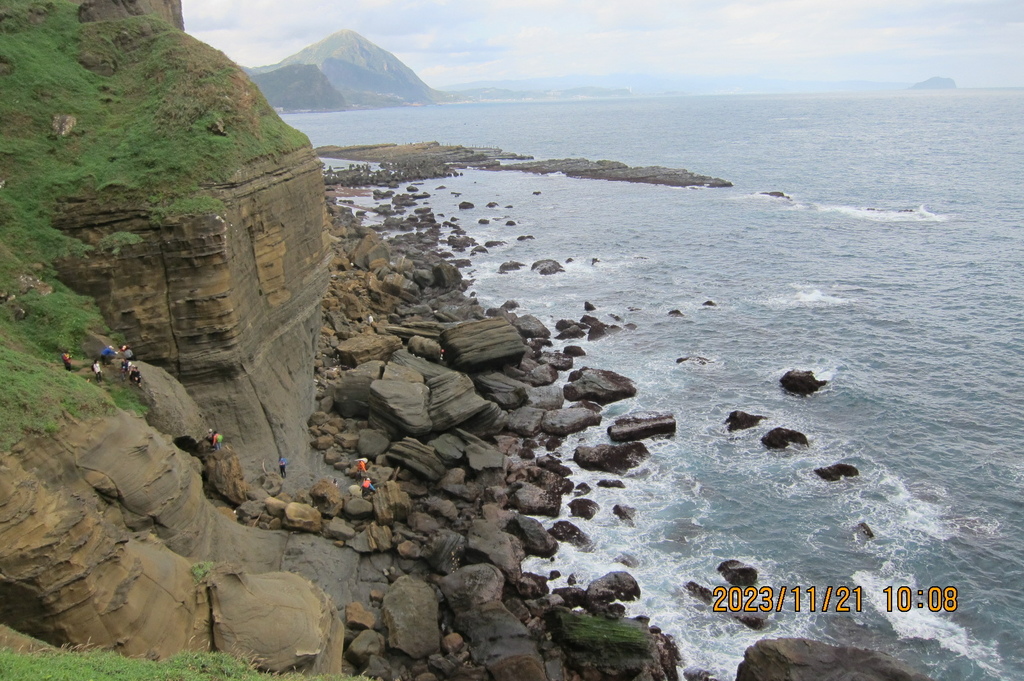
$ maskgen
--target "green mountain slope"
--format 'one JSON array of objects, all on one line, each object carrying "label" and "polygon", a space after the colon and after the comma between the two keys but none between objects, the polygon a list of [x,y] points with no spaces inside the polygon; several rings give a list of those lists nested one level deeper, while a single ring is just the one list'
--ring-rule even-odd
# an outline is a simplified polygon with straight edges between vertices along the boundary
[{"label": "green mountain slope", "polygon": [[445,94],[430,88],[408,67],[393,55],[351,30],[341,30],[274,65],[252,70],[256,74],[265,74],[289,65],[308,64],[317,66],[336,89],[343,93],[350,103],[365,106],[435,103],[447,99]]},{"label": "green mountain slope", "polygon": [[289,111],[337,111],[349,108],[345,98],[330,82],[317,66],[309,64],[292,64],[269,72],[252,74],[251,79],[259,88],[272,106]]}]

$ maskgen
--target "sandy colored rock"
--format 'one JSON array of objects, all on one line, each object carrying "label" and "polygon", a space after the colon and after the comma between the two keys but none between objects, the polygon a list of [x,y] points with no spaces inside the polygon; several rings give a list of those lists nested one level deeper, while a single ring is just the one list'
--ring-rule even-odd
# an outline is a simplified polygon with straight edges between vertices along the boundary
[{"label": "sandy colored rock", "polygon": [[229,447],[223,447],[219,450],[212,451],[205,457],[204,465],[207,482],[212,489],[225,500],[237,506],[246,501],[249,487],[244,477],[244,472],[238,457],[234,450]]},{"label": "sandy colored rock", "polygon": [[303,670],[312,673],[337,674],[341,672],[344,637],[344,627],[330,598],[304,578],[294,574],[283,572],[248,575],[221,566],[206,579],[209,586],[213,638],[217,649],[243,659],[254,659],[260,668],[272,672]]},{"label": "sandy colored rock", "polygon": [[404,347],[401,339],[395,336],[384,334],[363,333],[339,343],[336,349],[336,354],[340,362],[346,366],[355,367],[366,362],[375,360],[387,361],[395,351]]},{"label": "sandy colored rock", "polygon": [[283,524],[285,528],[293,530],[308,532],[316,534],[321,532],[322,526],[322,518],[320,512],[311,506],[304,504],[293,502],[285,506],[285,513],[283,519]]}]

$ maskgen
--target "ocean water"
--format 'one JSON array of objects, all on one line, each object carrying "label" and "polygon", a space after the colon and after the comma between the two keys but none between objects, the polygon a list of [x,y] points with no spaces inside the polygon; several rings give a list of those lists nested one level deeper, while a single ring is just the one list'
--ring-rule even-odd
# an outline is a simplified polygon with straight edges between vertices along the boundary
[{"label": "ocean water", "polygon": [[[686,662],[730,679],[747,646],[764,637],[803,636],[890,652],[938,680],[1024,679],[1024,462],[1019,441],[1024,428],[1024,134],[1024,93],[1016,90],[658,98],[605,101],[468,105],[286,116],[317,145],[426,141],[497,147],[542,158],[582,157],[678,167],[731,180],[733,189],[684,189],[484,170],[423,184],[435,212],[456,216],[475,239],[507,242],[473,259],[471,291],[488,307],[512,298],[546,322],[580,317],[588,300],[606,322],[614,315],[638,327],[589,344],[578,365],[612,369],[637,381],[638,397],[606,407],[605,420],[640,409],[673,411],[679,424],[675,437],[651,442],[652,458],[625,477],[626,490],[595,488],[602,475],[578,471],[602,509],[592,521],[576,521],[596,542],[590,553],[563,546],[554,563],[533,559],[527,568],[543,574],[555,567],[585,582],[631,561],[644,594],[630,614],[645,614],[676,638]],[[758,633],[698,602],[682,588],[690,579],[710,587],[724,585],[715,567],[725,559],[740,559],[760,569],[759,586],[818,588],[818,612],[794,611],[791,595]],[[883,588],[956,588],[956,602],[900,611]],[[807,399],[783,393],[777,379],[790,368],[811,369],[830,384]],[[847,613],[819,612],[827,586],[861,587],[861,604]],[[769,452],[758,438],[775,425],[807,433],[811,446]],[[565,272],[544,278],[528,269],[497,275],[501,262],[568,261]],[[722,422],[734,408],[769,416],[758,428],[729,434]],[[857,466],[861,476],[827,484],[812,469],[841,461]],[[606,441],[600,428],[568,439],[559,454],[569,460],[576,444]],[[616,502],[637,508],[636,527],[626,526],[611,513]],[[868,522],[876,538],[858,541],[853,528]],[[458,211],[460,200],[473,201],[475,210]],[[791,201],[759,194],[783,190]]]}]

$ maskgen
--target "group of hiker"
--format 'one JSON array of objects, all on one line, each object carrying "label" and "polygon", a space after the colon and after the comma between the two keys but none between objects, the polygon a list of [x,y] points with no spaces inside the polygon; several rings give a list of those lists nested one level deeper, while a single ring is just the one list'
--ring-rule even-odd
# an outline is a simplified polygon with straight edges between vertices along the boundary
[{"label": "group of hiker", "polygon": [[[101,384],[104,380],[103,369],[121,356],[120,371],[121,382],[128,382],[136,386],[141,386],[142,378],[141,371],[133,361],[135,354],[129,345],[125,344],[116,349],[111,345],[105,346],[91,364],[91,371],[96,382]],[[67,372],[75,369],[70,352],[65,350],[61,353],[60,358]]]}]

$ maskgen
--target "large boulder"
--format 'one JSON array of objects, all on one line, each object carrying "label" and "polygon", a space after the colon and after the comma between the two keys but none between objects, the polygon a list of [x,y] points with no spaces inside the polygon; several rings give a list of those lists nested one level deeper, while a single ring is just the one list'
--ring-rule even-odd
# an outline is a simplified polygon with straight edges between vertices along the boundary
[{"label": "large boulder", "polygon": [[499,568],[488,563],[481,563],[460,568],[439,581],[438,585],[453,611],[458,613],[489,602],[500,602],[506,579]]},{"label": "large boulder", "polygon": [[761,442],[769,449],[783,449],[787,447],[791,444],[800,444],[805,446],[809,444],[806,435],[798,431],[781,427],[778,427],[771,430],[761,438]]},{"label": "large boulder", "polygon": [[528,349],[518,331],[502,316],[483,320],[463,323],[445,330],[440,337],[440,343],[445,352],[445,357],[448,364],[457,370],[470,372],[493,368],[499,368],[506,364],[518,364]]},{"label": "large boulder", "polygon": [[571,401],[589,400],[602,405],[635,396],[637,391],[634,383],[629,379],[612,371],[588,368],[584,368],[572,372],[569,376],[569,383],[564,386],[563,390],[565,398]]},{"label": "large boulder", "polygon": [[562,408],[565,402],[565,397],[563,393],[563,389],[554,385],[542,386],[532,387],[527,390],[527,406],[548,411]]},{"label": "large boulder", "polygon": [[382,430],[393,436],[408,435],[415,436],[428,434],[433,428],[428,409],[430,392],[427,386],[423,384],[405,381],[381,379],[373,382],[370,387],[369,398],[370,415],[369,420],[372,427]]},{"label": "large boulder", "polygon": [[673,435],[676,430],[676,421],[674,415],[668,412],[640,412],[618,418],[607,430],[610,439],[617,442],[638,440],[658,435]]},{"label": "large boulder", "polygon": [[729,414],[725,422],[728,431],[731,432],[738,430],[748,429],[759,424],[767,416],[750,414],[736,409]]},{"label": "large boulder", "polygon": [[369,265],[374,261],[380,259],[390,260],[391,255],[390,248],[380,237],[376,232],[371,232],[366,234],[353,251],[349,253],[349,258],[352,263],[363,269],[369,269]]},{"label": "large boulder", "polygon": [[543,418],[546,413],[544,410],[529,406],[519,408],[510,414],[508,421],[508,428],[513,432],[523,437],[532,437],[538,434],[541,430]]},{"label": "large boulder", "polygon": [[622,475],[638,465],[650,455],[646,446],[641,442],[631,442],[623,444],[611,445],[604,444],[593,447],[583,446],[577,447],[574,453],[573,459],[580,467],[589,470],[598,470]]},{"label": "large boulder", "polygon": [[285,528],[294,530],[307,532],[315,534],[320,534],[322,527],[322,516],[318,510],[309,505],[295,502],[291,502],[286,505],[282,521]]},{"label": "large boulder", "polygon": [[429,380],[443,374],[452,371],[438,363],[413,354],[409,351],[405,350],[399,350],[392,355],[390,363],[407,367],[412,369],[422,375],[425,380]]},{"label": "large boulder", "polygon": [[593,604],[606,604],[616,601],[632,601],[640,598],[641,590],[635,579],[626,571],[615,571],[595,580],[588,585],[586,592],[588,603]]},{"label": "large boulder", "polygon": [[852,681],[933,681],[928,677],[914,670],[899,660],[881,652],[852,647],[834,646],[821,642],[798,638],[762,639],[746,649],[743,660],[738,667],[736,681],[816,681],[848,679]]},{"label": "large boulder", "polygon": [[309,488],[309,494],[311,505],[319,511],[322,516],[329,519],[340,515],[344,505],[342,494],[337,484],[332,480],[322,478]]},{"label": "large boulder", "polygon": [[520,407],[526,402],[529,385],[498,372],[488,372],[472,377],[476,388],[483,397],[497,404],[503,409],[511,411]]},{"label": "large boulder", "polygon": [[511,583],[516,583],[521,576],[521,564],[525,554],[521,544],[516,537],[501,530],[496,523],[482,519],[474,520],[467,535],[466,560],[473,562],[488,562],[498,567]]},{"label": "large boulder", "polygon": [[434,448],[411,438],[404,438],[403,440],[393,443],[386,453],[387,458],[394,464],[403,466],[417,473],[428,481],[435,482],[441,478],[446,471],[446,467]]},{"label": "large boulder", "polygon": [[551,334],[550,330],[536,317],[532,315],[523,315],[515,318],[512,322],[513,325],[524,338],[550,338]]},{"label": "large boulder", "polygon": [[340,673],[344,640],[344,627],[330,598],[304,578],[292,573],[245,574],[227,567],[218,567],[207,578],[212,618],[211,627],[215,649],[243,659],[254,659],[259,667],[275,673],[296,670],[305,670],[316,673]]},{"label": "large boulder", "polygon": [[738,560],[732,559],[721,562],[717,568],[717,570],[730,585],[737,586],[752,586],[756,584],[758,579],[758,571],[752,566],[745,564]]},{"label": "large boulder", "polygon": [[555,517],[559,516],[562,500],[562,496],[557,490],[539,487],[530,483],[521,483],[510,498],[511,505],[522,514]]},{"label": "large boulder", "polygon": [[375,521],[381,525],[392,527],[396,521],[404,523],[407,519],[412,509],[411,497],[403,490],[397,481],[390,480],[377,485],[377,490],[372,499]]},{"label": "large boulder", "polygon": [[542,275],[550,275],[562,272],[564,272],[564,269],[558,261],[550,259],[543,259],[534,262],[531,267],[531,271],[536,271]]},{"label": "large boulder", "polygon": [[541,430],[548,434],[562,436],[582,431],[591,426],[600,425],[602,418],[601,414],[583,407],[571,407],[567,408],[549,411],[544,414],[541,424]]},{"label": "large boulder", "polygon": [[546,681],[547,677],[535,643],[524,624],[500,602],[490,602],[458,614],[455,620],[455,629],[468,639],[472,658],[475,663],[485,666],[498,681]]},{"label": "large boulder", "polygon": [[507,529],[519,538],[526,554],[546,558],[553,556],[558,550],[558,541],[552,537],[538,520],[526,515],[516,514],[508,525]]},{"label": "large boulder", "polygon": [[453,371],[427,380],[426,386],[430,389],[428,411],[434,430],[444,431],[463,422],[488,408],[488,401],[477,394],[473,381],[465,374]]},{"label": "large boulder", "polygon": [[414,659],[425,658],[440,651],[440,629],[438,625],[438,605],[434,590],[429,584],[410,576],[403,576],[394,582],[383,599],[382,608],[383,621],[388,632],[388,645],[404,652]]},{"label": "large boulder", "polygon": [[385,334],[363,333],[343,341],[335,348],[335,353],[338,359],[344,366],[355,367],[373,360],[388,361],[392,354],[403,347],[402,340],[396,336]]},{"label": "large boulder", "polygon": [[781,377],[780,383],[784,389],[792,393],[800,395],[808,395],[813,393],[827,384],[827,381],[817,379],[811,371],[791,370]]},{"label": "large boulder", "polygon": [[859,475],[859,471],[854,465],[842,463],[837,463],[829,466],[813,469],[815,473],[824,480],[833,482],[839,480],[843,477],[854,477]]},{"label": "large boulder", "polygon": [[369,413],[369,396],[371,384],[382,377],[384,366],[382,361],[370,361],[342,374],[338,383],[334,385],[333,396],[333,409],[346,418],[366,418]]}]

